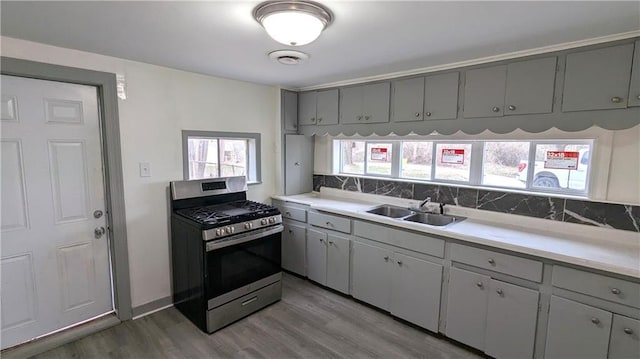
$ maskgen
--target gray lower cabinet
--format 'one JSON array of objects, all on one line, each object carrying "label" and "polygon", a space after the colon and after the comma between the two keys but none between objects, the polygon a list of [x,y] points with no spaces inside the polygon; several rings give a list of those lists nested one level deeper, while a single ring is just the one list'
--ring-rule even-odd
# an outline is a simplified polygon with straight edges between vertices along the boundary
[{"label": "gray lower cabinet", "polygon": [[382,83],[370,84],[344,88],[340,90],[340,98],[339,102],[340,112],[340,124],[364,124],[389,122],[390,94],[390,82],[384,82]]},{"label": "gray lower cabinet", "polygon": [[313,153],[314,145],[313,138],[309,136],[288,134],[285,137],[285,195],[291,195],[311,192],[313,188]]},{"label": "gray lower cabinet", "polygon": [[393,315],[435,332],[438,331],[440,301],[442,274],[443,266],[404,254],[356,241],[354,242],[352,276],[353,276],[352,295],[356,298],[385,310],[390,311]]},{"label": "gray lower cabinet", "polygon": [[628,106],[640,106],[640,40],[635,42],[635,49],[633,57],[633,61],[631,77],[631,81],[629,95]]},{"label": "gray lower cabinet", "polygon": [[338,123],[338,89],[330,89],[332,90],[313,91],[300,93],[299,98],[299,109],[298,116],[300,125],[334,125]]},{"label": "gray lower cabinet", "polygon": [[627,44],[594,50],[568,54],[566,58],[566,65],[562,107],[562,111],[577,111],[625,108],[627,104],[627,96],[629,92],[629,85],[634,44]]},{"label": "gray lower cabinet", "polygon": [[394,81],[392,85],[393,122],[400,122],[430,120],[453,119],[457,117],[458,98],[459,76],[458,72]]},{"label": "gray lower cabinet", "polygon": [[609,359],[637,358],[640,357],[640,321],[619,315],[614,315],[612,324],[610,341],[609,346]]},{"label": "gray lower cabinet", "polygon": [[298,94],[295,92],[284,90],[282,92],[282,111],[283,115],[284,127],[285,132],[296,132],[298,124]]},{"label": "gray lower cabinet", "polygon": [[561,359],[578,358],[582,359],[593,358],[606,358],[607,356],[613,313],[552,295],[550,305],[545,354],[545,358],[550,359],[556,358]]},{"label": "gray lower cabinet", "polygon": [[557,58],[551,57],[518,62],[486,68],[475,69],[466,72],[464,107],[464,118],[497,117],[505,115],[515,115],[548,113],[552,112]]},{"label": "gray lower cabinet", "polygon": [[447,309],[446,336],[483,351],[489,355],[498,358],[529,358],[533,357],[537,320],[539,292],[519,286],[495,280],[488,276],[452,267],[450,273]]},{"label": "gray lower cabinet", "polygon": [[349,293],[350,244],[349,239],[339,235],[310,228],[307,232],[307,275],[309,279],[331,288],[347,294]]},{"label": "gray lower cabinet", "polygon": [[306,228],[304,224],[296,224],[288,222],[285,222],[285,228],[282,235],[282,266],[284,269],[303,276],[305,275],[306,241]]}]

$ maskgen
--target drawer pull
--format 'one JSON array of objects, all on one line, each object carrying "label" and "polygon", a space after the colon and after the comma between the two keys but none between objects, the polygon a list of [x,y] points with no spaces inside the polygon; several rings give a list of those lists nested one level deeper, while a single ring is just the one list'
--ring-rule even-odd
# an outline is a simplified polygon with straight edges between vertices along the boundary
[{"label": "drawer pull", "polygon": [[488,263],[492,265],[495,265],[495,260],[492,258],[488,260]]},{"label": "drawer pull", "polygon": [[611,291],[611,293],[616,294],[614,295],[618,295],[621,294],[621,290],[617,288],[612,288]]},{"label": "drawer pull", "polygon": [[288,231],[291,235],[293,232],[290,228]]},{"label": "drawer pull", "polygon": [[614,103],[618,103],[622,102],[622,98],[617,96],[615,96],[611,98],[611,102]]},{"label": "drawer pull", "polygon": [[328,245],[332,245],[335,243],[332,241],[327,242],[330,244]]},{"label": "drawer pull", "polygon": [[503,296],[504,296],[503,290],[501,289],[497,289],[496,292],[498,295],[502,297]]},{"label": "drawer pull", "polygon": [[600,324],[600,320],[598,318],[594,317],[592,319],[591,317],[591,322],[596,325]]},{"label": "drawer pull", "polygon": [[287,211],[284,213],[288,216],[291,216],[291,212]]},{"label": "drawer pull", "polygon": [[400,266],[404,265],[403,264],[403,262],[401,261],[397,261],[397,264]]},{"label": "drawer pull", "polygon": [[630,328],[625,328],[623,329],[624,333],[629,335],[633,334],[633,330]]},{"label": "drawer pull", "polygon": [[326,224],[327,226],[334,227],[334,226],[331,222],[327,221]]},{"label": "drawer pull", "polygon": [[241,303],[243,304],[240,305],[244,306],[249,304],[257,300],[258,300],[258,296],[254,296],[256,297],[253,297]]},{"label": "drawer pull", "polygon": [[385,262],[388,262],[389,260],[389,256],[385,256],[384,258]]},{"label": "drawer pull", "polygon": [[477,287],[482,288],[483,287],[483,283],[482,282],[478,282],[476,283]]}]

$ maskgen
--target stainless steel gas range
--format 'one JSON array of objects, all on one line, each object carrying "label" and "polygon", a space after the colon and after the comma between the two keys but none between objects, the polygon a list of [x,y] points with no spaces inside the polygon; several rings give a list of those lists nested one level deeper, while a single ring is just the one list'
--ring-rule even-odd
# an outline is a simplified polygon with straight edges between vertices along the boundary
[{"label": "stainless steel gas range", "polygon": [[211,333],[280,299],[281,295],[281,247],[282,217],[277,208],[264,204],[246,200],[246,177],[228,177],[212,179],[171,182],[171,239],[173,283],[173,299],[175,307],[205,332]]}]

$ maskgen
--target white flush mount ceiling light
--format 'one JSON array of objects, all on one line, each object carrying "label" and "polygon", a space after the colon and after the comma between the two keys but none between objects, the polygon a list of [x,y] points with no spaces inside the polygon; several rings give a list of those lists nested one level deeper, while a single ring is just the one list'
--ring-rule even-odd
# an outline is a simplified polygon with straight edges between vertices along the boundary
[{"label": "white flush mount ceiling light", "polygon": [[254,11],[254,17],[265,29],[272,38],[282,44],[293,46],[299,46],[307,44],[317,39],[323,30],[333,22],[333,16],[327,8],[315,2],[302,0],[300,1],[271,1],[265,2],[257,6]]}]

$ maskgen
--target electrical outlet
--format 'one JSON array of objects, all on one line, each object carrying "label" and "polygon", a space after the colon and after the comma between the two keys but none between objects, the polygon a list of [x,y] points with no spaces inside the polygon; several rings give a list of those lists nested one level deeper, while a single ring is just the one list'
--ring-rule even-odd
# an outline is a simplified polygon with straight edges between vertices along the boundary
[{"label": "electrical outlet", "polygon": [[148,162],[141,162],[139,163],[140,177],[151,177],[151,172],[150,163]]}]

